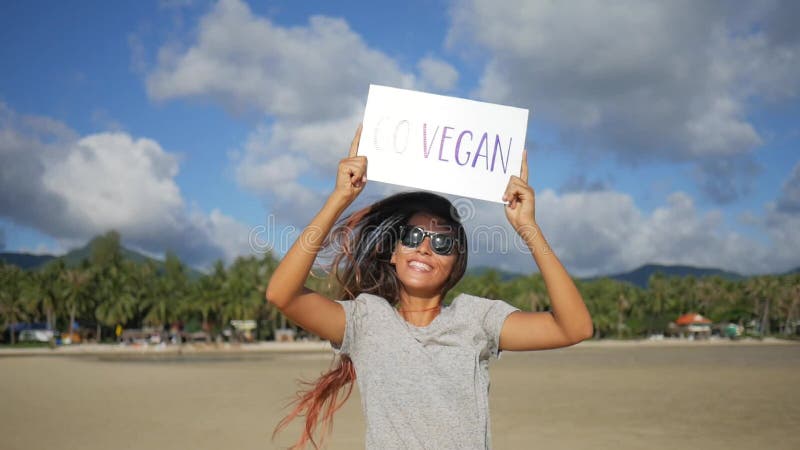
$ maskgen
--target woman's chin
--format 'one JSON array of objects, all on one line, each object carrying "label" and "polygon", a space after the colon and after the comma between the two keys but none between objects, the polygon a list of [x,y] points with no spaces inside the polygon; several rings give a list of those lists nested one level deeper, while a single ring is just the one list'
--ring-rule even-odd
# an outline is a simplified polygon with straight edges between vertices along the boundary
[{"label": "woman's chin", "polygon": [[424,274],[415,274],[410,276],[404,277],[401,281],[407,292],[416,295],[436,295],[440,290],[442,282]]}]

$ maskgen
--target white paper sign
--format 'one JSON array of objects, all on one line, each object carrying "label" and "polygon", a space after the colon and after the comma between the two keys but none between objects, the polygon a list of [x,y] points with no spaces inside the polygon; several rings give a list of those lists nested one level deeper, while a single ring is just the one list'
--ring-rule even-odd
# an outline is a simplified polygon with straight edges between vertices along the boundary
[{"label": "white paper sign", "polygon": [[502,203],[502,197],[511,175],[519,176],[527,128],[528,110],[495,104],[370,84],[358,154],[368,156],[367,179]]}]

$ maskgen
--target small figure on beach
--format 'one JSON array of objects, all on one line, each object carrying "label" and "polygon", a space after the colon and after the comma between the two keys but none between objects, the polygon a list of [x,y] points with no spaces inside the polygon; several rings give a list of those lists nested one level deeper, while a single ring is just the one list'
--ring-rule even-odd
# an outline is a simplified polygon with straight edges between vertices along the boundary
[{"label": "small figure on beach", "polygon": [[[331,430],[333,417],[358,383],[366,425],[366,449],[491,449],[488,364],[503,351],[528,351],[566,347],[592,337],[592,319],[575,284],[547,242],[536,221],[534,191],[528,184],[527,160],[524,154],[520,176],[511,176],[503,198],[506,218],[527,246],[544,279],[551,301],[551,312],[524,312],[501,299],[489,299],[461,292],[445,307],[444,297],[464,275],[467,265],[467,236],[460,216],[448,199],[425,191],[398,193],[340,218],[366,186],[367,158],[356,155],[362,127],[357,128],[348,156],[339,162],[335,189],[283,258],[270,279],[265,298],[302,328],[330,342],[336,354],[333,367],[305,390],[301,390],[293,410],[276,426],[276,434],[298,415],[306,419],[294,448],[319,447]],[[321,249],[332,250],[331,274],[341,287],[341,296],[335,300],[303,286]]]}]

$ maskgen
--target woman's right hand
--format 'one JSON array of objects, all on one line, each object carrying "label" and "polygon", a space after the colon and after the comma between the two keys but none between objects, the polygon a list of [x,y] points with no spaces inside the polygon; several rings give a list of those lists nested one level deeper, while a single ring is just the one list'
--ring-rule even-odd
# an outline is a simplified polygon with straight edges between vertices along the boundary
[{"label": "woman's right hand", "polygon": [[339,163],[335,186],[333,194],[349,204],[358,196],[366,184],[367,156],[357,156],[357,152],[361,135],[362,125],[359,125],[352,141],[348,156],[340,161]]}]

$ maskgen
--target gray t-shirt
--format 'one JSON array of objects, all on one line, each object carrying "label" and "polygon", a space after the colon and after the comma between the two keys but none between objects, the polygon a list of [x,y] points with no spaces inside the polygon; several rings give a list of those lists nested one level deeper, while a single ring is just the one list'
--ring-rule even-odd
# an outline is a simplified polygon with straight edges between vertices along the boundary
[{"label": "gray t-shirt", "polygon": [[348,354],[354,363],[366,424],[366,449],[426,449],[439,450],[491,449],[491,440],[488,401],[489,380],[488,362],[499,357],[498,342],[503,322],[508,315],[519,309],[501,300],[492,300],[462,293],[427,326],[418,327],[408,323],[384,298],[371,294],[362,294],[353,300],[337,300],[344,308],[346,316],[346,329],[341,347],[333,346],[335,351]]}]

